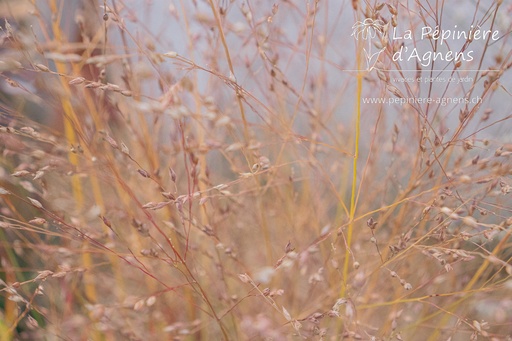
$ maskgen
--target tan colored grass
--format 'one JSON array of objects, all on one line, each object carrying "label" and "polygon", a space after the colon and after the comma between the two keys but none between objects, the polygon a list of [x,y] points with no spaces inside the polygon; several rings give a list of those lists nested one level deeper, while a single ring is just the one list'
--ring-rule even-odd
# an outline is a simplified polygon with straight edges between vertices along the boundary
[{"label": "tan colored grass", "polygon": [[[448,26],[450,5],[430,7],[418,2],[407,6],[392,2],[371,6],[363,2],[311,1],[246,1],[171,2],[164,12],[152,10],[157,2],[87,1],[80,10],[67,1],[6,1],[0,5],[6,19],[2,32],[0,104],[0,340],[86,339],[103,340],[289,340],[302,339],[325,340],[353,339],[376,340],[507,340],[512,326],[510,227],[512,173],[509,110],[500,104],[510,97],[512,55],[508,33],[495,43],[483,44],[472,66],[483,69],[476,72],[465,71],[463,63],[450,65],[446,72],[455,77],[470,76],[474,79],[466,84],[397,82],[392,79],[409,77],[411,71],[391,57],[401,46],[390,38],[392,26],[416,30],[437,18]],[[386,47],[373,71],[361,71],[363,44],[357,44],[344,20],[371,18],[389,23],[388,31],[377,36],[377,45]],[[363,104],[363,98],[437,97],[480,96],[481,103],[460,106]],[[503,3],[477,5],[475,23],[510,31],[503,16],[511,11]],[[422,66],[414,74],[433,77],[436,72]],[[423,43],[414,38],[409,47]],[[443,50],[432,41],[432,50]]]}]

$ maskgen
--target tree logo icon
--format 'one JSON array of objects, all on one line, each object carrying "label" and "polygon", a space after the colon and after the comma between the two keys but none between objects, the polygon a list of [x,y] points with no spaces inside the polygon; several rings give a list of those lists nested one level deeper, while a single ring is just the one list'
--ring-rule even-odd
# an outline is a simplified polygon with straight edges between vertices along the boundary
[{"label": "tree logo icon", "polygon": [[367,65],[367,71],[371,71],[374,67],[377,61],[379,56],[385,49],[385,47],[372,54],[372,39],[377,36],[377,32],[382,33],[384,26],[383,22],[380,20],[374,20],[370,18],[367,18],[363,21],[357,21],[352,27],[353,31],[351,36],[354,36],[357,41],[360,37],[364,40],[368,40],[368,50],[364,47],[363,49],[365,54]]}]

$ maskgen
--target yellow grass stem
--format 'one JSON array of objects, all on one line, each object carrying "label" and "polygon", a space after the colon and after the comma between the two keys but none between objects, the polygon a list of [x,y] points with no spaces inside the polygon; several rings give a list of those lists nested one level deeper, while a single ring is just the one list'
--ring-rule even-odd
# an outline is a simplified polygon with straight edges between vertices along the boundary
[{"label": "yellow grass stem", "polygon": [[[64,114],[63,121],[66,139],[72,144],[76,144],[78,140],[75,129],[79,129],[78,119],[69,100],[71,96],[69,86],[61,77],[61,85],[67,96],[62,96],[61,103]],[[65,43],[65,39],[60,27],[60,13],[57,9],[56,0],[50,1],[50,9],[55,18],[52,22],[52,29],[56,40],[61,44]],[[79,211],[83,206],[83,190],[79,177],[75,176],[71,178],[73,198]],[[85,278],[84,282],[86,294],[89,300],[96,302],[97,294],[92,278]],[[82,259],[84,266],[89,269],[92,265],[92,259],[90,253],[84,252]],[[68,156],[71,164],[76,167],[79,162],[77,155],[70,152]],[[57,72],[62,73],[66,72],[65,64],[56,62],[56,66]],[[83,245],[87,249],[87,242]],[[84,276],[88,277],[86,273]]]},{"label": "yellow grass stem", "polygon": [[[357,165],[359,154],[360,127],[361,113],[361,103],[362,91],[363,71],[357,71],[356,105],[356,110],[354,150],[352,169],[352,179],[350,203],[349,220],[346,237],[346,243],[345,256],[343,270],[343,284],[341,288],[341,297],[346,296],[347,284],[347,280],[349,267],[350,255],[351,251],[350,250],[353,234],[354,226],[354,221],[356,209],[357,178]],[[361,69],[362,62],[361,55],[362,45],[358,40],[356,57],[357,65],[357,70]]]},{"label": "yellow grass stem", "polygon": [[12,333],[4,321],[0,320],[0,341],[8,341],[12,340]]},{"label": "yellow grass stem", "polygon": [[[495,247],[492,252],[482,263],[478,269],[474,274],[469,282],[467,283],[462,292],[467,293],[475,291],[473,288],[484,272],[488,267],[491,264],[489,260],[490,257],[495,257],[505,246],[506,248],[506,243],[510,237],[512,233],[512,229],[509,229],[506,234]],[[447,324],[449,319],[451,316],[449,312],[455,309],[463,302],[468,299],[471,295],[466,294],[466,295],[458,300],[448,307],[446,308],[447,314],[445,314],[443,318],[437,325],[438,326],[428,339],[428,341],[434,341],[439,339],[440,335],[440,329]],[[427,318],[431,318],[443,312],[444,311],[438,311]]]}]

